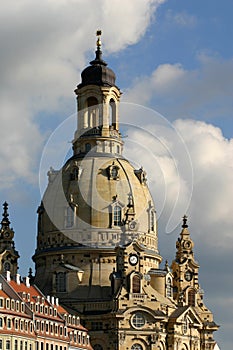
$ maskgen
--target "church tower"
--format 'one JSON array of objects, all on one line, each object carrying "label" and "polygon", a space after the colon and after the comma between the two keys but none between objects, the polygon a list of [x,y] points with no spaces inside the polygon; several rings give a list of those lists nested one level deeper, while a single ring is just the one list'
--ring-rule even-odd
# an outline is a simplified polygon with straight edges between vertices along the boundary
[{"label": "church tower", "polygon": [[182,230],[176,244],[176,259],[172,262],[173,284],[173,297],[179,307],[184,307],[193,306],[203,325],[203,327],[200,331],[202,342],[208,344],[207,348],[215,343],[212,337],[212,333],[218,329],[218,327],[213,320],[213,314],[206,306],[203,301],[204,291],[202,290],[198,281],[199,275],[199,264],[195,261],[193,249],[194,245],[189,233],[187,221],[187,217],[186,214],[183,218]]},{"label": "church tower", "polygon": [[10,228],[10,225],[8,209],[8,204],[5,202],[3,205],[3,210],[0,233],[0,274],[6,274],[8,270],[12,276],[16,276],[18,268],[18,261],[19,255],[17,251],[15,250],[15,246],[13,238],[14,238],[14,232],[12,228]]},{"label": "church tower", "polygon": [[[123,155],[123,142],[119,127],[119,108],[121,92],[116,83],[116,77],[102,57],[100,31],[98,31],[95,58],[81,73],[81,82],[75,91],[77,97],[78,123],[73,142],[73,154],[59,171],[50,169],[48,173],[48,185],[38,210],[38,223],[37,246],[33,259],[36,267],[35,282],[44,293],[59,297],[61,302],[72,312],[80,316],[83,325],[89,330],[94,350],[152,350],[212,350],[214,342],[211,334],[217,327],[209,316],[206,326],[200,309],[196,308],[199,302],[199,297],[195,297],[195,304],[185,297],[189,290],[201,295],[197,280],[198,266],[192,255],[192,242],[189,250],[182,248],[189,235],[184,226],[181,235],[181,248],[177,248],[177,258],[170,269],[167,262],[165,268],[160,268],[161,258],[158,248],[156,209],[147,184],[146,172],[141,168],[136,170]],[[196,277],[186,283],[182,282],[188,271]],[[181,265],[185,258],[188,261],[186,265]],[[205,326],[208,331],[202,333]]]}]

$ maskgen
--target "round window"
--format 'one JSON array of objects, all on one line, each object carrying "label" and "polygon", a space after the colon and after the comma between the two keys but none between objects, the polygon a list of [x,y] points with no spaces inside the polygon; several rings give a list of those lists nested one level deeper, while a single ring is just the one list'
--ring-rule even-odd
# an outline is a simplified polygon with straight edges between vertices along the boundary
[{"label": "round window", "polygon": [[131,350],[143,350],[142,346],[140,344],[136,343],[137,344],[133,344],[131,348]]},{"label": "round window", "polygon": [[144,316],[140,313],[137,313],[133,315],[131,320],[132,324],[133,327],[137,328],[141,328],[145,325],[146,321]]}]

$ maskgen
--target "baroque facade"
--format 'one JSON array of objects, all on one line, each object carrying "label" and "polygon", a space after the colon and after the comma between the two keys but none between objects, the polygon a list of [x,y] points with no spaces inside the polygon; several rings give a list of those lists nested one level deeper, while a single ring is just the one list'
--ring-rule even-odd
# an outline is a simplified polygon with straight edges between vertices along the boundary
[{"label": "baroque facade", "polygon": [[119,108],[121,93],[115,82],[115,75],[102,58],[100,34],[98,31],[96,57],[81,73],[81,82],[75,91],[77,97],[78,123],[73,142],[73,154],[59,171],[51,168],[48,174],[48,185],[38,211],[38,225],[37,246],[33,259],[35,263],[35,284],[46,294],[58,297],[63,305],[74,314],[80,316],[83,324],[90,331],[92,347],[96,350],[150,350],[213,350],[215,346],[213,334],[218,328],[214,321],[211,311],[206,307],[198,280],[199,266],[194,257],[193,249],[194,245],[189,233],[186,216],[184,216],[180,235],[177,241],[175,258],[170,268],[166,262],[165,269],[160,267],[162,259],[158,250],[158,237],[155,206],[147,185],[146,174],[142,168],[136,170],[123,155],[123,142],[119,127]]}]

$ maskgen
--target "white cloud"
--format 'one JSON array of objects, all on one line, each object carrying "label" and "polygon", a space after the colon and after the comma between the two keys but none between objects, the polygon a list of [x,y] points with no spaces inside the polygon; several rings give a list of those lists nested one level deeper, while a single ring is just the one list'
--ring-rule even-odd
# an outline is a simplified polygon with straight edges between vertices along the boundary
[{"label": "white cloud", "polygon": [[[4,2],[1,6],[0,21],[0,40],[1,50],[0,73],[1,78],[0,97],[0,120],[1,126],[0,149],[1,179],[0,188],[12,186],[18,177],[30,182],[34,181],[34,175],[43,141],[40,130],[40,122],[39,117],[43,111],[54,116],[54,112],[66,115],[68,102],[74,99],[73,90],[79,81],[80,71],[86,65],[86,56],[90,49],[94,52],[95,44],[95,31],[99,28],[103,30],[103,41],[109,52],[121,50],[126,46],[137,42],[145,32],[153,17],[158,6],[166,0],[138,0],[131,2],[126,2],[122,0],[100,0],[96,1],[88,0],[43,0],[37,3],[26,0],[19,0],[13,7],[11,3]],[[48,129],[51,122],[48,115],[47,124]]]},{"label": "white cloud", "polygon": [[[126,155],[131,160],[140,159],[144,168],[147,172],[150,180],[150,188],[155,199],[158,217],[162,224],[163,232],[168,233],[179,225],[183,215],[188,213],[195,237],[201,238],[202,246],[215,249],[231,250],[233,245],[232,229],[233,221],[232,210],[233,186],[232,182],[233,170],[233,139],[229,140],[223,137],[222,132],[219,128],[201,121],[177,119],[173,124],[165,123],[165,119],[157,114],[136,106],[135,110],[131,110],[131,117],[132,125],[127,133],[126,144]],[[127,116],[126,110],[123,117]]]},{"label": "white cloud", "polygon": [[163,64],[157,67],[150,76],[137,78],[132,85],[126,92],[124,96],[124,101],[134,102],[142,104],[147,103],[154,107],[161,113],[172,119],[188,117],[192,119],[196,119],[222,117],[231,115],[233,107],[232,97],[233,85],[233,59],[226,60],[216,57],[212,57],[202,54],[198,55],[199,67],[194,70],[187,70],[180,64]]},{"label": "white cloud", "polygon": [[194,174],[194,188],[191,203],[191,216],[194,223],[198,223],[195,228],[196,231],[201,238],[203,243],[213,248],[218,246],[218,248],[231,249],[233,242],[232,231],[233,223],[232,210],[233,186],[232,182],[233,170],[233,139],[229,140],[224,138],[220,129],[203,122],[188,120],[177,120],[174,125],[180,132],[187,146],[191,156]]}]

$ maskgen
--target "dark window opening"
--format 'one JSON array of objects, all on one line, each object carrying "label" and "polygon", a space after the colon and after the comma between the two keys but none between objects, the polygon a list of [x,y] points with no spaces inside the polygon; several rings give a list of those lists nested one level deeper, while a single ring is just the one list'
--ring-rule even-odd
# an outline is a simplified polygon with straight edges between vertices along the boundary
[{"label": "dark window opening", "polygon": [[132,289],[133,293],[140,293],[140,277],[138,275],[134,275],[136,276],[133,276],[132,287],[133,287]]}]

